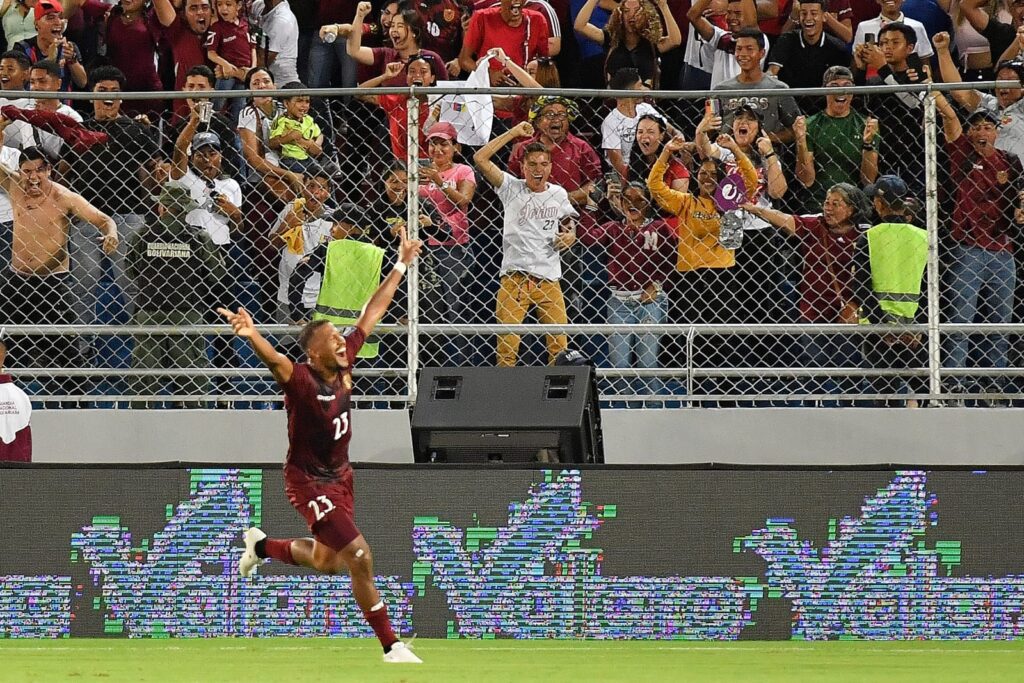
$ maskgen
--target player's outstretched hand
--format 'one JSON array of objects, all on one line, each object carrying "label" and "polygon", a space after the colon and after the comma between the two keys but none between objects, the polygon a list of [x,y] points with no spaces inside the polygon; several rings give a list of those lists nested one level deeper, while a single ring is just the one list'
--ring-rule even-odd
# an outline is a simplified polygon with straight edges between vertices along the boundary
[{"label": "player's outstretched hand", "polygon": [[399,230],[400,245],[399,252],[399,257],[402,263],[409,265],[417,258],[423,245],[422,240],[409,240],[404,224]]},{"label": "player's outstretched hand", "polygon": [[254,322],[250,314],[244,308],[239,307],[237,313],[234,313],[228,309],[221,307],[217,307],[217,312],[222,315],[233,328],[235,335],[245,338],[250,338],[256,333]]}]

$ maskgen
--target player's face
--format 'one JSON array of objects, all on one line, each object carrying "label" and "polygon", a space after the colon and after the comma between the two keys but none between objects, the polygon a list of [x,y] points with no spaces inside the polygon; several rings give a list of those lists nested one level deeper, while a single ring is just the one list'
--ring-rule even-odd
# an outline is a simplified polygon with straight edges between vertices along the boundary
[{"label": "player's face", "polygon": [[23,163],[19,166],[22,187],[23,191],[29,196],[34,197],[42,196],[49,186],[50,169],[49,165],[42,160],[31,160]]},{"label": "player's face", "polygon": [[312,364],[333,373],[348,366],[345,341],[339,330],[331,324],[321,326],[309,347],[308,355]]},{"label": "player's face", "polygon": [[551,164],[550,155],[544,152],[537,151],[530,154],[523,160],[523,168],[527,187],[534,192],[539,192],[545,189],[551,170]]}]

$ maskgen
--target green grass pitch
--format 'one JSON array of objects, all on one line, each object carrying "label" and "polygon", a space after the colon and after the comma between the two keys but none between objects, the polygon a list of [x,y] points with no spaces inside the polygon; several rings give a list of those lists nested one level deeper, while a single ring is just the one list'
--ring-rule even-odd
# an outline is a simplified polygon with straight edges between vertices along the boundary
[{"label": "green grass pitch", "polygon": [[383,665],[376,640],[280,639],[133,640],[91,639],[0,641],[0,681],[52,681],[157,682],[352,681],[376,683],[604,682],[800,682],[804,681],[851,682],[1018,682],[1024,680],[1024,642],[763,642],[717,643],[668,641],[652,642],[464,640],[416,640],[413,648],[426,662],[422,665]]}]

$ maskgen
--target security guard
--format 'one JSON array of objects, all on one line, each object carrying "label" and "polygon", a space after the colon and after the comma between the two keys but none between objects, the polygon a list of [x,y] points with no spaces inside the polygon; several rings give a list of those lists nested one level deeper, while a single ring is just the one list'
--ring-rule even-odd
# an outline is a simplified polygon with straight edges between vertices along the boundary
[{"label": "security guard", "polygon": [[[907,222],[907,203],[908,187],[902,179],[893,175],[884,175],[864,190],[872,200],[880,222],[868,230],[859,238],[854,259],[854,299],[859,303],[861,324],[913,325],[919,312],[923,281],[928,255],[928,239],[926,231]],[[863,353],[866,368],[913,368],[926,366],[920,334],[896,331],[879,336],[865,336]],[[899,394],[908,382],[911,393],[924,393],[925,385],[921,377],[874,377],[869,380],[875,394]],[[917,407],[917,400],[906,401],[906,407]],[[892,403],[886,399],[880,403],[886,405]]]},{"label": "security guard", "polygon": [[[227,276],[223,256],[206,231],[189,223],[185,216],[198,207],[186,186],[170,181],[163,188],[159,198],[157,220],[141,230],[132,238],[126,259],[128,276],[139,293],[134,321],[138,325],[189,326],[203,324],[205,310],[210,300],[219,300],[219,289]],[[136,341],[132,362],[133,368],[202,368],[208,365],[206,342],[204,336],[143,336]],[[147,395],[156,393],[162,381],[156,377],[139,377],[135,393]],[[188,389],[208,394],[207,378],[195,377]]]}]

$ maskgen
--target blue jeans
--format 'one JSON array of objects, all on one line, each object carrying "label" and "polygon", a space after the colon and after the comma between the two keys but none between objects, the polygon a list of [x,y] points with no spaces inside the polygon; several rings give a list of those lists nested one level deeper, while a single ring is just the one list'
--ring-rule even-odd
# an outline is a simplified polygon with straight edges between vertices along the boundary
[{"label": "blue jeans", "polygon": [[[862,364],[862,356],[858,343],[859,337],[834,335],[813,334],[804,334],[799,337],[802,358],[800,362],[809,368],[860,368]],[[801,380],[803,389],[808,393],[847,394],[863,393],[863,379],[856,377],[807,377]],[[825,407],[837,407],[851,405],[851,401],[826,400],[821,403]]]},{"label": "blue jeans", "polygon": [[[946,319],[951,323],[1011,323],[1016,276],[1013,255],[1005,251],[990,251],[976,247],[957,245],[953,248],[954,260],[947,271],[948,281],[947,286],[950,293],[950,309]],[[1008,340],[1005,335],[987,335],[979,347],[984,351],[981,355],[985,362],[980,364],[989,367],[1007,367]],[[943,362],[944,367],[966,367],[968,352],[968,336],[962,333],[948,334],[945,356]],[[989,313],[977,321],[980,299]]]},{"label": "blue jeans", "polygon": [[[246,98],[242,97],[234,98],[218,98],[214,100],[214,108],[218,111],[225,109],[225,105],[230,119],[233,123],[237,123],[239,114],[246,102]],[[227,91],[244,90],[245,86],[243,82],[235,78],[218,78],[215,83],[215,90],[220,91]]]},{"label": "blue jeans", "polygon": [[[634,332],[625,334],[614,334],[609,336],[608,343],[609,350],[608,357],[609,365],[614,368],[658,368],[658,356],[660,348],[660,335],[651,333]],[[646,324],[661,324],[666,320],[668,307],[666,294],[662,291],[651,303],[643,303],[620,300],[613,296],[609,297],[607,311],[608,323],[637,325]],[[657,394],[661,392],[665,382],[660,378],[641,378],[633,384],[636,394]],[[617,378],[613,384],[616,393],[628,393],[629,382],[623,378]],[[636,359],[635,364],[630,361],[634,352]]]},{"label": "blue jeans", "polygon": [[336,69],[340,70],[341,80],[340,87],[351,88],[357,85],[357,64],[346,52],[346,40],[340,37],[333,43],[326,43],[316,35],[312,41],[309,53],[309,87],[314,88],[331,87]]},{"label": "blue jeans", "polygon": [[[473,254],[469,245],[457,245],[448,247],[437,246],[429,247],[435,271],[432,276],[439,280],[438,287],[423,292],[422,265],[421,260],[421,318],[424,322],[458,324],[467,322],[467,307],[472,300],[469,294],[469,285],[474,262]],[[473,344],[479,342],[480,338],[468,338],[464,335],[444,335],[425,339],[421,352],[427,364],[446,366],[462,366],[468,364]]]}]

